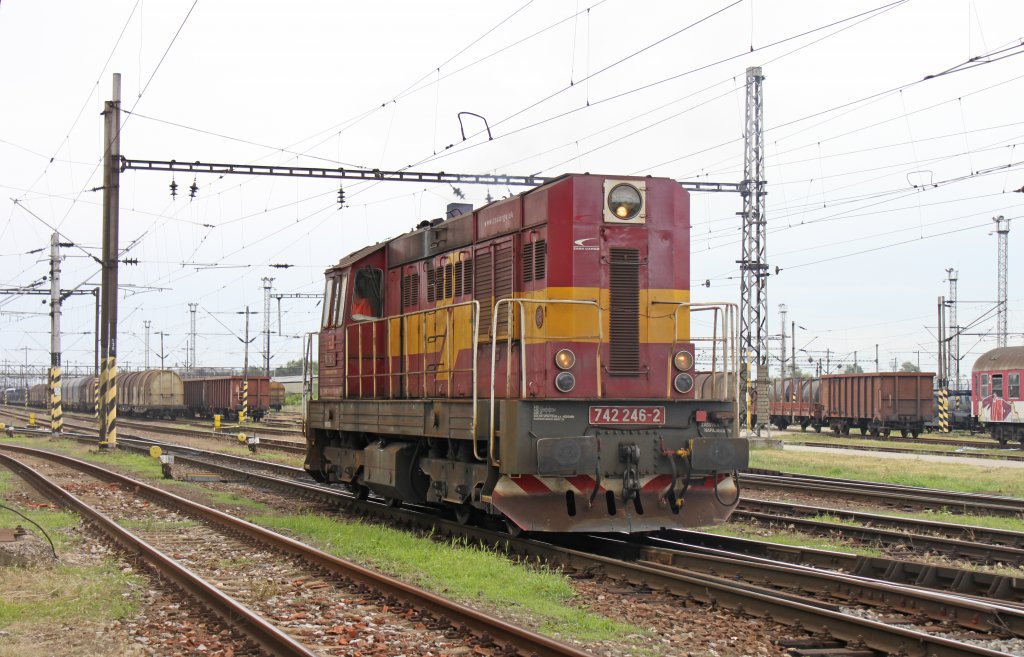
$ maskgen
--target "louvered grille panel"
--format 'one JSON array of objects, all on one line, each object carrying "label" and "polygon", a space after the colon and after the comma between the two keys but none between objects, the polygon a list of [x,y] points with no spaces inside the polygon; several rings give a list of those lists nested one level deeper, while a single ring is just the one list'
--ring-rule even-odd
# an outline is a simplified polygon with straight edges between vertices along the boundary
[{"label": "louvered grille panel", "polygon": [[431,303],[437,300],[438,275],[438,271],[434,269],[430,263],[428,262],[426,272],[427,298],[427,302]]},{"label": "louvered grille panel", "polygon": [[464,293],[463,288],[463,277],[464,263],[460,261],[454,264],[454,294],[457,298]]},{"label": "louvered grille panel", "polygon": [[522,270],[524,283],[531,282],[534,278],[534,242],[526,242],[523,246],[523,266]]},{"label": "louvered grille panel", "polygon": [[475,279],[474,298],[480,303],[480,311],[479,336],[486,336],[490,334],[493,306],[492,295],[493,291],[492,260],[491,253],[484,251],[479,251],[475,258]]},{"label": "louvered grille panel", "polygon": [[444,266],[444,298],[452,298],[453,294],[453,267],[451,263]]},{"label": "louvered grille panel", "polygon": [[534,249],[534,280],[543,280],[546,276],[546,241],[542,240],[537,242]]},{"label": "louvered grille panel", "polygon": [[411,276],[407,275],[401,278],[401,304],[403,309],[412,306],[411,287]]},{"label": "louvered grille panel", "polygon": [[[495,245],[494,292],[494,301],[511,298],[513,289],[514,263],[514,250],[511,242]],[[508,332],[507,321],[509,309],[509,304],[503,304],[499,310],[497,336],[500,339],[507,337]]]},{"label": "louvered grille panel", "polygon": [[610,372],[614,375],[635,375],[640,370],[639,355],[639,251],[634,249],[618,249],[612,248],[610,254]]}]

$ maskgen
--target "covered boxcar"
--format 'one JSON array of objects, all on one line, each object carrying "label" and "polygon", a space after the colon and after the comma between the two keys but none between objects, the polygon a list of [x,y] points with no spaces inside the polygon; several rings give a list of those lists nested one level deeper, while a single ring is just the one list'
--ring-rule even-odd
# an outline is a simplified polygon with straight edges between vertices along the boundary
[{"label": "covered boxcar", "polygon": [[129,416],[158,417],[174,418],[182,415],[185,411],[183,383],[179,375],[172,370],[153,370],[121,373],[117,375],[117,387],[118,411]]},{"label": "covered boxcar", "polygon": [[4,389],[4,398],[3,403],[7,405],[26,405],[27,389],[25,388],[9,387]]},{"label": "covered boxcar", "polygon": [[1024,371],[1024,346],[995,348],[977,358],[972,371],[972,410],[979,424],[1002,444],[1015,439],[1024,445],[1024,400],[1021,396],[1021,378]]},{"label": "covered boxcar", "polygon": [[[241,376],[222,376],[186,380],[184,384],[185,390],[185,404],[191,413],[204,417],[210,417],[220,414],[229,420],[237,420],[243,405],[243,383],[245,379]],[[248,419],[259,421],[265,415],[270,405],[270,378],[265,376],[249,376],[248,380]]]},{"label": "covered boxcar", "polygon": [[28,405],[36,407],[47,408],[49,403],[49,394],[47,384],[35,384],[28,389]]},{"label": "covered boxcar", "polygon": [[269,396],[269,407],[274,410],[279,411],[283,408],[286,397],[286,393],[284,384],[277,381],[270,381]]},{"label": "covered boxcar", "polygon": [[96,397],[98,393],[98,377],[80,377],[76,378],[65,379],[62,388],[62,405],[65,410],[80,412],[96,412]]},{"label": "covered boxcar", "polygon": [[907,372],[878,372],[828,375],[821,377],[821,399],[825,420],[834,432],[841,435],[849,435],[850,428],[858,428],[862,434],[881,435],[887,436],[896,429],[905,437],[909,434],[916,438],[924,429],[924,425],[932,416],[933,373]]}]

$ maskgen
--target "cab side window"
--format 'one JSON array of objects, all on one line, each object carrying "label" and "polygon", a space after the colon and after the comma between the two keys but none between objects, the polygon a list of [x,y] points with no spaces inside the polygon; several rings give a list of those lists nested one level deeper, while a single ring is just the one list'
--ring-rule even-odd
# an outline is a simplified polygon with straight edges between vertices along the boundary
[{"label": "cab side window", "polygon": [[365,267],[356,271],[354,281],[351,305],[351,317],[356,320],[362,320],[381,317],[383,305],[383,270],[373,267]]}]

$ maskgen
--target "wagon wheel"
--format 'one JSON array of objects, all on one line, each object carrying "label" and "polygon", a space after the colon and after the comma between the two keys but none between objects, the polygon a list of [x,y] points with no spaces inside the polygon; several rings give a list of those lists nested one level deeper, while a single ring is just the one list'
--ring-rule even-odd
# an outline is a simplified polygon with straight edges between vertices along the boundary
[{"label": "wagon wheel", "polygon": [[805,421],[801,421],[800,425],[801,429],[802,432],[806,432],[808,426],[809,426],[807,422]]},{"label": "wagon wheel", "polygon": [[920,434],[921,433],[917,430],[912,430],[911,433],[912,438],[917,439]]},{"label": "wagon wheel", "polygon": [[906,438],[908,436],[908,432],[909,433],[907,429],[902,429],[900,430],[901,436],[902,438]]},{"label": "wagon wheel", "polygon": [[817,433],[821,433],[822,429],[822,426],[819,424],[815,424],[813,427],[814,431]]},{"label": "wagon wheel", "polygon": [[861,425],[860,430],[862,436],[866,436],[870,434],[873,430],[869,429],[870,428],[866,425]]},{"label": "wagon wheel", "polygon": [[845,424],[844,423],[841,427],[841,435],[845,436],[849,436],[850,434],[850,430],[851,430],[849,426]]},{"label": "wagon wheel", "polygon": [[891,433],[891,429],[890,428],[886,428],[882,430],[882,434],[885,438],[889,438]]},{"label": "wagon wheel", "polygon": [[871,436],[876,438],[879,437],[880,433],[879,429],[876,427],[871,430]]}]

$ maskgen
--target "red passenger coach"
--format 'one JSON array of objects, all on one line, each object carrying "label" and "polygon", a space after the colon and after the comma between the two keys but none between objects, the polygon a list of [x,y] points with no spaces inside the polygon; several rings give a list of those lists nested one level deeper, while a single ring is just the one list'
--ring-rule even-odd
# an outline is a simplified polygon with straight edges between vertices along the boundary
[{"label": "red passenger coach", "polygon": [[[689,193],[670,179],[567,175],[530,191],[450,219],[422,222],[414,231],[350,254],[329,270],[319,344],[319,398],[309,403],[306,470],[319,480],[348,483],[361,492],[373,491],[395,503],[405,501],[447,507],[461,521],[488,515],[504,519],[514,531],[642,531],[717,523],[727,519],[739,496],[733,473],[747,464],[747,442],[737,437],[736,310],[734,305],[690,303],[689,238]],[[694,388],[697,346],[712,365],[711,380],[724,382],[699,399]],[[691,336],[691,316],[700,333]]]},{"label": "red passenger coach", "polygon": [[1002,444],[1015,439],[1024,445],[1024,400],[1021,389],[1021,380],[1024,373],[1024,347],[1018,346],[993,349],[980,356],[974,364],[972,375],[972,412],[982,427],[991,432],[992,436]]}]

